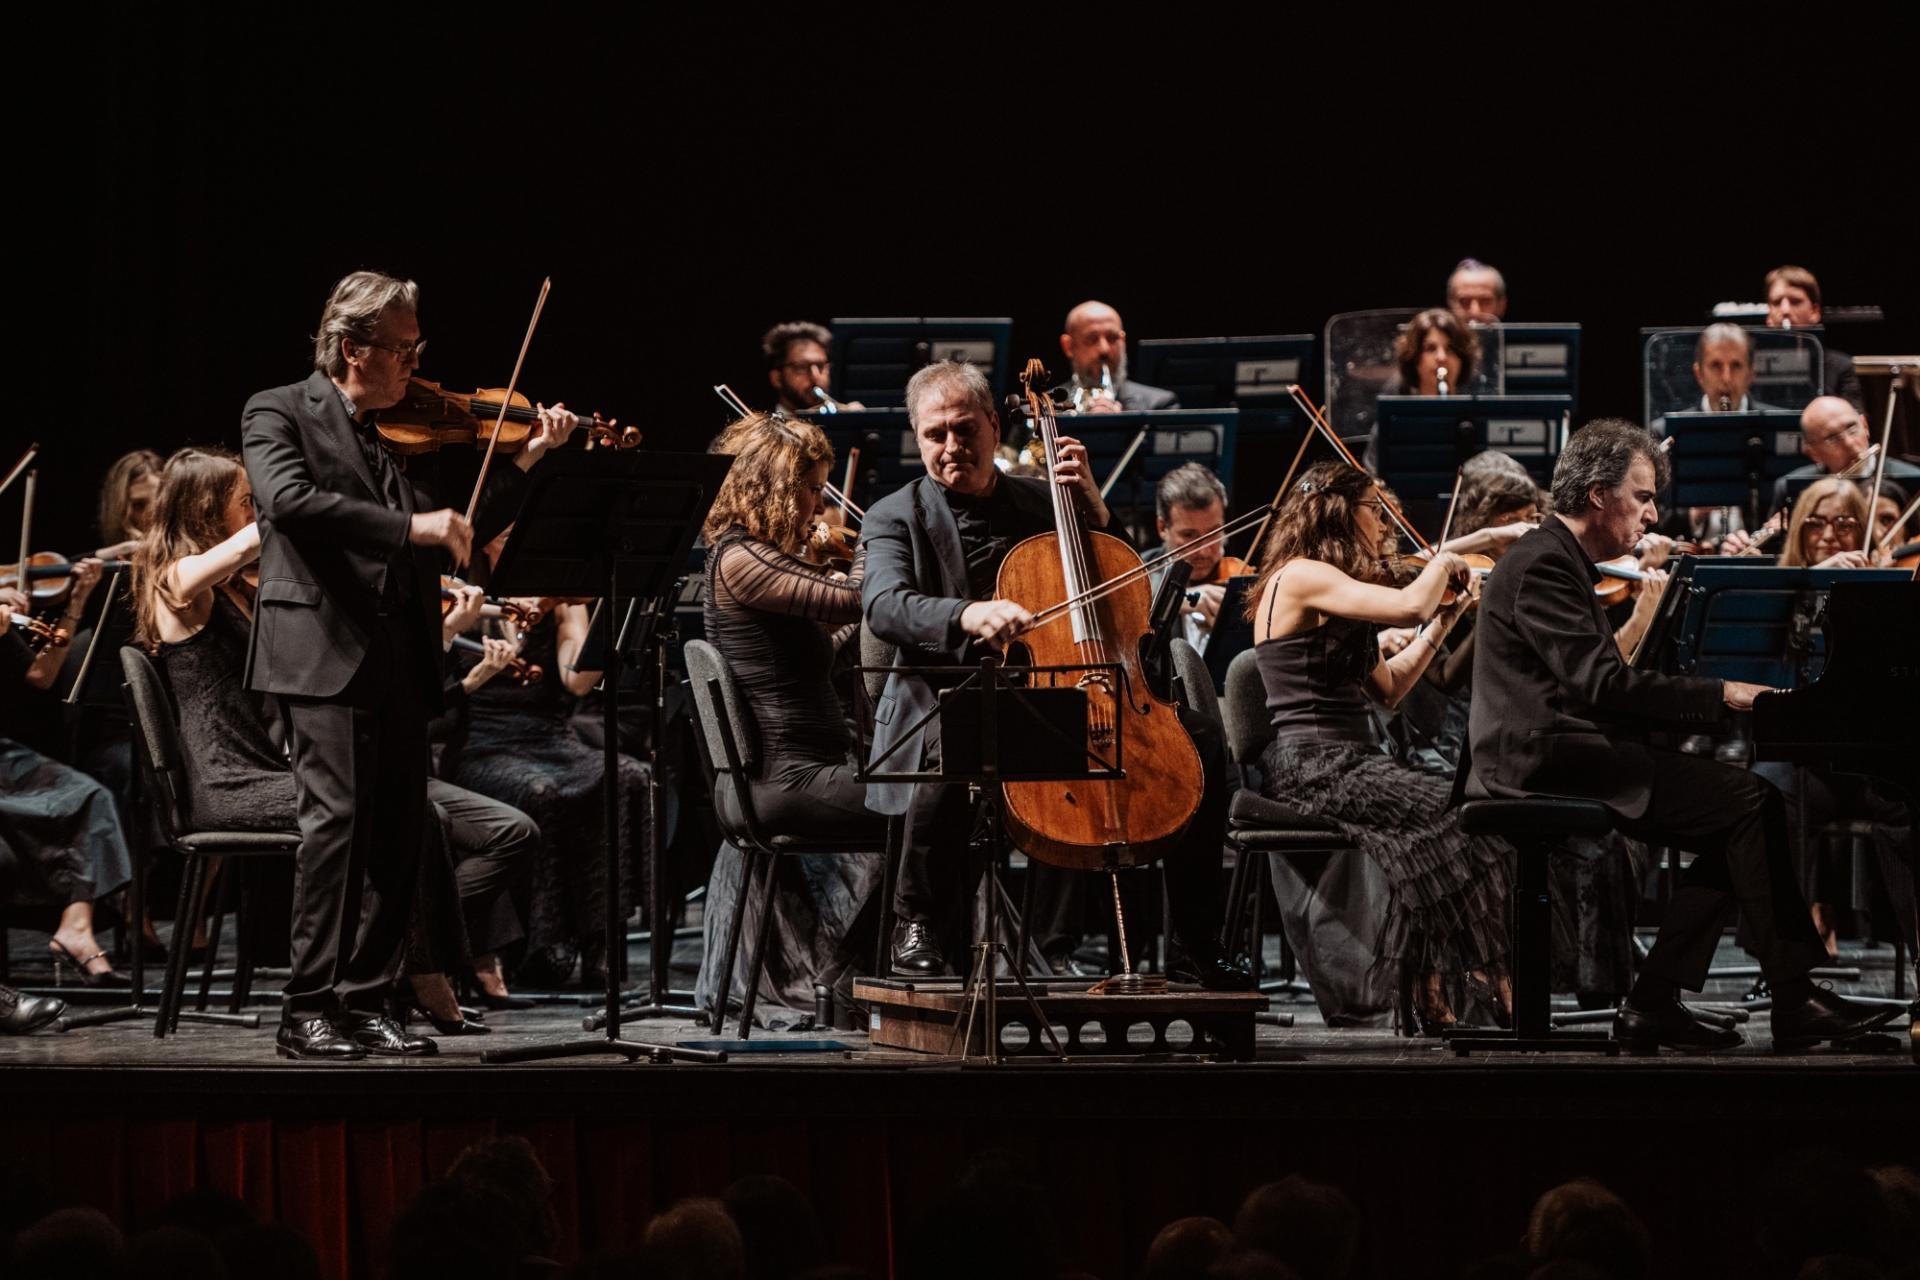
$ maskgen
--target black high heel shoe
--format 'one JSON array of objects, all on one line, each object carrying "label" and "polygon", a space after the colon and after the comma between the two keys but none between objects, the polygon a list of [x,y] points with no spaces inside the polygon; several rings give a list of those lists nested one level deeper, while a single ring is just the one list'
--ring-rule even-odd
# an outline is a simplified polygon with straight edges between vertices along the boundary
[{"label": "black high heel shoe", "polygon": [[481,1022],[463,1017],[452,1021],[443,1020],[412,998],[397,998],[390,1003],[390,1015],[404,1028],[416,1014],[428,1021],[438,1035],[448,1037],[489,1034],[492,1029]]},{"label": "black high heel shoe", "polygon": [[64,970],[71,968],[85,986],[101,988],[116,988],[125,989],[130,987],[130,978],[111,969],[105,972],[93,972],[86,967],[94,960],[105,957],[105,951],[96,949],[93,954],[83,959],[77,958],[56,940],[50,940],[49,951],[55,963],[55,979],[58,986]]}]

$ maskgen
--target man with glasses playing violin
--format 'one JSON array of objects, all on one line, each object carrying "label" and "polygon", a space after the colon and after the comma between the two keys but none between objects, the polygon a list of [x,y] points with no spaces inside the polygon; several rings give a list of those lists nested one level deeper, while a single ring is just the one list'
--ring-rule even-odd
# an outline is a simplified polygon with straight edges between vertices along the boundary
[{"label": "man with glasses playing violin", "polygon": [[[410,1036],[385,1011],[404,943],[422,841],[427,837],[428,720],[441,709],[440,574],[445,556],[465,564],[474,546],[474,529],[456,509],[432,509],[393,463],[378,438],[374,414],[402,402],[422,352],[415,283],[363,270],[341,279],[326,303],[315,340],[314,372],[305,381],[260,392],[244,408],[241,438],[261,534],[260,585],[245,678],[249,690],[278,697],[295,777],[301,845],[297,860],[289,979],[277,1041],[282,1056],[326,1060],[435,1052],[433,1040]],[[523,472],[572,433],[579,419],[559,406],[538,410],[539,428],[510,466],[490,467],[480,525],[503,525],[523,490]]]},{"label": "man with glasses playing violin", "polygon": [[[987,378],[973,365],[946,361],[925,366],[906,385],[906,406],[927,475],[873,504],[862,527],[868,557],[862,597],[866,624],[878,638],[898,647],[899,665],[956,665],[976,662],[982,646],[1004,651],[1032,620],[1020,603],[992,598],[1000,565],[1017,542],[1054,529],[1048,482],[999,473],[994,460],[1002,431]],[[968,858],[974,812],[963,784],[872,783],[866,803],[877,812],[905,814],[905,844],[894,898],[893,968],[905,976],[939,976],[961,932],[979,870]],[[1221,840],[1226,818],[1226,791],[1211,781],[1222,777],[1224,757],[1218,731],[1183,715],[1211,782],[1181,846],[1165,860],[1165,876],[1175,933],[1187,957],[1174,975],[1219,990],[1251,988],[1250,976],[1221,958],[1219,945]],[[931,677],[893,673],[875,705],[872,753],[882,772],[939,768],[937,730],[916,728],[937,701]],[[1103,528],[1110,520],[1079,441],[1061,438],[1062,460],[1052,482],[1069,488],[1092,528]]]},{"label": "man with glasses playing violin", "polygon": [[[767,364],[769,382],[776,394],[777,409],[794,415],[816,412],[827,403],[832,371],[831,352],[833,339],[831,331],[823,326],[808,322],[788,322],[774,326],[762,337],[762,351]],[[835,403],[835,408],[860,409],[865,407],[857,402]]]},{"label": "man with glasses playing violin", "polygon": [[[1869,455],[1873,443],[1868,422],[1852,403],[1838,395],[1825,395],[1812,400],[1801,413],[1801,450],[1810,462],[1775,480],[1770,505],[1776,521],[1784,523],[1793,493],[1820,477],[1854,469],[1863,487],[1871,484],[1875,464]],[[1891,456],[1886,461],[1885,477],[1902,482],[1902,488],[1910,492],[1920,477],[1920,468]],[[1722,549],[1723,554],[1743,554],[1754,539],[1749,534],[1731,534]]]}]

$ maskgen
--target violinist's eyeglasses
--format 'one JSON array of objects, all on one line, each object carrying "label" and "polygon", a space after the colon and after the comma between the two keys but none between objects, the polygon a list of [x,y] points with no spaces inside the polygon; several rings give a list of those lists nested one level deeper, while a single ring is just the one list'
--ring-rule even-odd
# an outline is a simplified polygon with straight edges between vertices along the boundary
[{"label": "violinist's eyeglasses", "polygon": [[1829,517],[1817,516],[1809,516],[1803,522],[1803,529],[1817,534],[1831,527],[1834,532],[1841,534],[1856,532],[1861,528],[1861,522],[1858,518],[1850,516]]},{"label": "violinist's eyeglasses", "polygon": [[1862,419],[1855,418],[1852,422],[1841,428],[1817,439],[1809,438],[1807,442],[1816,445],[1822,445],[1852,436],[1866,434],[1866,425]]},{"label": "violinist's eyeglasses", "polygon": [[386,350],[403,362],[410,362],[422,358],[428,340],[421,339],[403,344],[393,344],[369,341],[361,345]]}]

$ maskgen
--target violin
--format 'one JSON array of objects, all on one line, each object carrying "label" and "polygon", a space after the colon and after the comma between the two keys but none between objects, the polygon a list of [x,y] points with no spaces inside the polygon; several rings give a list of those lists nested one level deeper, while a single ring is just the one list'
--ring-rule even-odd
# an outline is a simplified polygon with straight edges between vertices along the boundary
[{"label": "violin", "polygon": [[[401,403],[377,414],[377,431],[389,450],[400,457],[428,453],[450,445],[492,445],[500,453],[514,453],[524,447],[540,415],[523,393],[502,388],[482,389],[469,393],[452,392],[432,381],[416,377],[410,379],[408,393]],[[580,422],[590,445],[627,450],[639,446],[643,435],[635,426],[617,427],[615,419],[603,419],[597,414]],[[506,408],[497,443],[492,441],[504,401]]]},{"label": "violin", "polygon": [[1636,557],[1629,553],[1614,559],[1596,563],[1595,568],[1603,576],[1595,588],[1596,596],[1603,607],[1609,608],[1625,600],[1636,597],[1651,577],[1640,568]]},{"label": "violin", "polygon": [[[1017,602],[1036,617],[1017,643],[1026,658],[1038,666],[1117,664],[1119,671],[1085,671],[1070,679],[1089,696],[1088,753],[1110,761],[1117,736],[1124,752],[1124,779],[1003,783],[1008,837],[1031,856],[1065,869],[1108,870],[1147,864],[1174,849],[1197,811],[1205,782],[1199,756],[1172,703],[1154,696],[1141,666],[1141,642],[1150,632],[1151,589],[1138,553],[1118,537],[1084,528],[1072,496],[1051,478],[1060,456],[1054,409],[1045,392],[1047,372],[1040,360],[1031,360],[1022,375],[1026,401],[1045,453],[1055,531],[1025,539],[1010,550],[997,575],[996,597]],[[1125,586],[1095,590],[1125,575]]]},{"label": "violin", "polygon": [[26,639],[29,646],[36,654],[47,648],[62,648],[71,641],[71,635],[64,627],[27,615],[8,611],[10,625],[26,633]]},{"label": "violin", "polygon": [[[485,596],[481,614],[482,618],[505,618],[523,629],[533,628],[540,622],[555,603],[564,603],[554,598],[541,598],[530,605],[522,601]],[[469,585],[457,576],[442,574],[441,582],[442,617],[450,613],[458,590]]]},{"label": "violin", "polygon": [[811,526],[805,548],[807,558],[811,563],[845,573],[850,573],[859,535],[857,530],[821,521]]},{"label": "violin", "polygon": [[[516,655],[510,659],[506,667],[500,673],[522,687],[529,686],[541,682],[544,672],[540,666]],[[452,648],[483,655],[486,647],[478,640],[465,636],[456,636],[452,643]]]},{"label": "violin", "polygon": [[[65,603],[71,591],[72,561],[58,552],[37,552],[27,555],[26,579],[30,598],[36,608],[57,607]],[[0,566],[0,587],[18,587],[20,583],[19,565]],[[131,568],[130,561],[102,561],[102,572],[126,571]]]},{"label": "violin", "polygon": [[1254,569],[1246,560],[1230,555],[1222,555],[1210,576],[1198,583],[1191,583],[1188,585],[1226,585],[1232,578],[1253,573]]}]

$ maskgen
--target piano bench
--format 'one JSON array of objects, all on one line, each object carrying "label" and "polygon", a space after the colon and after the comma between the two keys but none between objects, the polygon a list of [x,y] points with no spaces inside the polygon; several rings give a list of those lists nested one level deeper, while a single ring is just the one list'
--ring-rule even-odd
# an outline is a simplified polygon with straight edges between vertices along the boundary
[{"label": "piano bench", "polygon": [[1469,800],[1461,806],[1461,828],[1469,834],[1500,836],[1515,845],[1517,855],[1513,885],[1511,971],[1514,1007],[1511,1030],[1458,1029],[1447,1036],[1457,1056],[1466,1056],[1476,1049],[1539,1052],[1595,1052],[1616,1057],[1620,1048],[1609,1034],[1555,1031],[1551,1021],[1551,915],[1548,856],[1568,835],[1601,835],[1612,829],[1611,814],[1597,801],[1559,797]]}]

